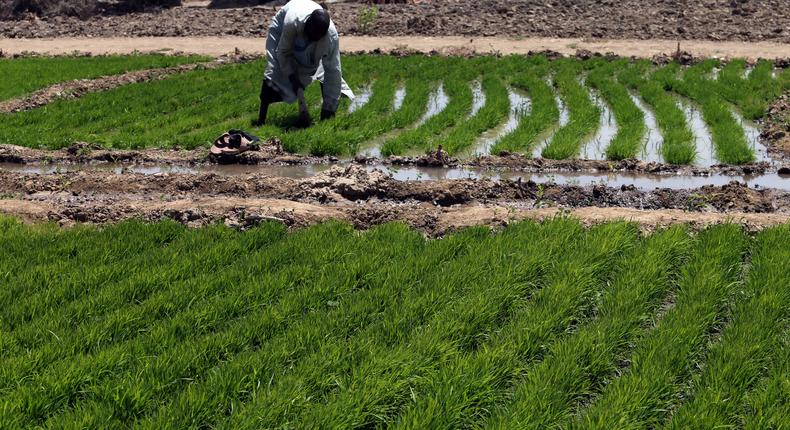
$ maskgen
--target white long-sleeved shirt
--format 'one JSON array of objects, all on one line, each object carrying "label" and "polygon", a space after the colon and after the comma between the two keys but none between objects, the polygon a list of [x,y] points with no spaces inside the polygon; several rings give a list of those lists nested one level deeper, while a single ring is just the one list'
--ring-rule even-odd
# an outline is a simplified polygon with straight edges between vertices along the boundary
[{"label": "white long-sleeved shirt", "polygon": [[289,79],[290,75],[295,74],[304,87],[314,80],[319,80],[323,85],[323,109],[336,112],[341,94],[354,99],[354,94],[343,79],[339,45],[339,36],[333,22],[331,22],[327,34],[321,39],[315,42],[310,42],[304,31],[306,20],[314,10],[321,9],[320,5],[310,0],[292,0],[277,12],[270,25],[266,44],[267,62],[265,76],[280,94],[285,102],[292,103],[297,100]]}]

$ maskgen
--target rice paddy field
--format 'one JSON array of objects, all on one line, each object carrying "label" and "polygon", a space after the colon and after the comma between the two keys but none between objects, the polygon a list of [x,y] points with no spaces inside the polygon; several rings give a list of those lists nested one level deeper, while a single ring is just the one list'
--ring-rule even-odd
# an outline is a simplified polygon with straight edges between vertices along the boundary
[{"label": "rice paddy field", "polygon": [[750,235],[733,223],[693,232],[680,225],[643,234],[635,224],[614,221],[587,228],[571,218],[559,217],[541,223],[520,221],[494,233],[488,228],[468,228],[439,239],[429,239],[402,224],[388,223],[363,232],[336,221],[290,232],[278,223],[265,223],[242,232],[222,226],[191,229],[174,222],[144,223],[135,220],[101,228],[85,226],[66,229],[50,224],[26,225],[10,218],[0,218],[0,410],[0,428],[250,428],[714,428],[781,429],[790,421],[789,346],[790,312],[790,227],[784,225]]},{"label": "rice paddy field", "polygon": [[[468,157],[475,154],[513,152],[554,159],[642,160],[681,165],[742,164],[769,160],[754,122],[764,117],[769,103],[790,88],[790,70],[775,70],[772,62],[762,61],[749,65],[741,59],[724,63],[711,59],[688,67],[675,64],[656,66],[648,61],[599,58],[550,60],[543,56],[455,57],[353,55],[344,57],[344,75],[358,95],[354,102],[344,101],[336,118],[297,130],[295,108],[281,104],[272,105],[266,127],[252,127],[264,64],[263,60],[171,75],[163,79],[120,86],[109,91],[95,92],[75,100],[59,100],[36,109],[0,115],[0,142],[49,149],[65,148],[76,141],[100,144],[108,148],[131,149],[205,146],[226,129],[241,128],[263,137],[278,136],[288,152],[349,157],[361,154],[380,156],[418,154],[441,147],[453,156]],[[198,61],[194,58],[137,56],[126,58],[34,58],[0,60],[0,72],[19,78],[3,83],[0,96],[7,98],[50,82],[156,64]],[[316,84],[306,93],[315,118],[319,117],[320,92]],[[35,79],[27,80],[26,67],[37,70]]]},{"label": "rice paddy field", "polygon": [[[689,64],[609,57],[344,55],[344,76],[358,97],[342,101],[337,117],[299,129],[295,105],[273,104],[266,126],[253,126],[265,60],[238,55],[224,58],[153,55],[0,58],[0,359],[0,429],[515,429],[786,429],[790,427],[790,197],[785,158],[760,135],[777,116],[774,106],[790,92],[790,68],[776,68],[774,61],[702,60]],[[206,150],[217,135],[236,127],[268,140],[250,165],[211,165]],[[163,74],[128,81],[128,72],[197,64]],[[321,96],[318,84],[305,93],[314,119],[319,118]],[[50,85],[83,80],[73,93]],[[423,179],[420,160],[429,159],[432,177]],[[480,169],[478,177],[461,177],[470,166]],[[391,173],[404,165],[408,176]]]}]

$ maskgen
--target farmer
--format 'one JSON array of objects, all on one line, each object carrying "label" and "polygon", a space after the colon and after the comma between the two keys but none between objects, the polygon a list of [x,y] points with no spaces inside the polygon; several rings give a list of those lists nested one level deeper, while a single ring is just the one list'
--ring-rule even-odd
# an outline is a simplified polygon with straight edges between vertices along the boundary
[{"label": "farmer", "polygon": [[304,88],[314,80],[320,81],[323,99],[321,119],[328,119],[335,115],[342,94],[353,100],[354,95],[342,77],[339,43],[339,36],[327,10],[311,0],[290,0],[274,17],[269,27],[266,45],[267,63],[260,95],[260,107],[257,125],[265,124],[268,108],[271,103],[283,101],[289,104],[299,100],[299,126],[308,126],[310,122],[308,111],[304,99]]}]

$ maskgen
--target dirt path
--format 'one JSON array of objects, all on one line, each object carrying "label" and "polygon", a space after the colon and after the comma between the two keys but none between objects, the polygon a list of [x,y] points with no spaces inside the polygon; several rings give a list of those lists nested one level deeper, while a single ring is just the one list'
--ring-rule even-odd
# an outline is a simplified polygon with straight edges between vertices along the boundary
[{"label": "dirt path", "polygon": [[[516,39],[497,37],[484,37],[474,38],[455,36],[425,37],[411,36],[393,37],[344,36],[341,41],[344,52],[368,52],[378,50],[386,52],[396,49],[406,49],[427,52],[435,51],[446,54],[459,53],[484,53],[525,54],[536,51],[552,50],[569,55],[575,54],[578,49],[602,53],[610,52],[620,56],[650,58],[658,54],[670,54],[677,50],[677,40],[600,40],[571,38],[526,38]],[[0,51],[8,55],[32,52],[56,55],[72,53],[76,51],[94,54],[127,54],[135,52],[180,52],[215,56],[227,54],[235,49],[250,53],[263,53],[264,42],[263,38],[239,37],[136,37],[100,38],[67,37],[54,39],[0,39]],[[769,42],[709,41],[686,41],[681,43],[681,49],[696,56],[728,58],[790,58],[790,44]]]}]

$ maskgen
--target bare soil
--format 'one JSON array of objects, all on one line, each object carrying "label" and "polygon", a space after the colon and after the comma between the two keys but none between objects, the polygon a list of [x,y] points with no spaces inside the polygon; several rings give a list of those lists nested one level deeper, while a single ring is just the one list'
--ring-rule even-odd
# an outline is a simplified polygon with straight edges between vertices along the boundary
[{"label": "bare soil", "polygon": [[[723,0],[688,1],[668,0],[556,0],[550,1],[516,0],[424,0],[413,4],[381,4],[378,18],[370,27],[369,34],[375,36],[438,35],[572,38],[637,39],[680,39],[790,42],[790,11],[785,0],[753,0],[745,1]],[[183,7],[143,13],[99,15],[85,20],[59,16],[43,19],[30,16],[20,21],[0,21],[0,36],[14,38],[31,38],[73,36],[111,37],[120,36],[264,36],[270,19],[276,9],[272,7],[228,9],[212,9],[197,7]],[[345,34],[363,34],[358,13],[368,5],[356,1],[329,4],[339,31]]]},{"label": "bare soil", "polygon": [[145,175],[133,173],[85,172],[30,174],[0,171],[0,212],[20,217],[31,222],[49,220],[65,225],[77,223],[110,223],[131,218],[154,220],[170,218],[194,227],[220,221],[235,227],[247,227],[273,218],[294,228],[332,219],[346,220],[363,229],[388,221],[403,221],[431,236],[439,236],[451,230],[471,225],[499,226],[524,218],[543,218],[560,214],[571,214],[591,223],[615,219],[632,219],[649,229],[675,222],[688,222],[698,226],[731,220],[756,229],[790,220],[790,192],[767,189],[754,190],[736,181],[721,187],[707,186],[692,190],[657,189],[646,191],[628,187],[583,186],[539,184],[529,181],[457,180],[410,182],[397,181],[379,171],[371,172],[354,165],[345,167],[337,166],[313,177],[300,179],[255,175],[230,177],[213,174],[167,174]]},{"label": "bare soil", "polygon": [[[761,137],[768,143],[769,152],[774,158],[781,159],[790,159],[790,92],[782,96],[771,104],[763,124],[763,129]],[[790,173],[790,167],[786,167],[788,173]]]}]

